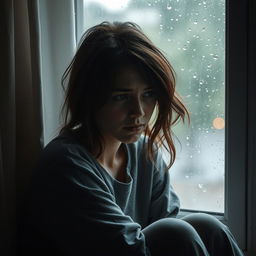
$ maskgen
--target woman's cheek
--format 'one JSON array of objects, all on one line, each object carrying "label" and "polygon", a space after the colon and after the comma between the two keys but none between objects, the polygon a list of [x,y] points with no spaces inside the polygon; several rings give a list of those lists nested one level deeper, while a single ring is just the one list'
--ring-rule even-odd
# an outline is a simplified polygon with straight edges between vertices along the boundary
[{"label": "woman's cheek", "polygon": [[112,119],[114,123],[115,122],[119,120],[121,121],[121,120],[125,119],[127,111],[122,105],[114,107],[110,108],[107,108],[105,112],[105,116],[109,118],[108,119],[111,121]]}]

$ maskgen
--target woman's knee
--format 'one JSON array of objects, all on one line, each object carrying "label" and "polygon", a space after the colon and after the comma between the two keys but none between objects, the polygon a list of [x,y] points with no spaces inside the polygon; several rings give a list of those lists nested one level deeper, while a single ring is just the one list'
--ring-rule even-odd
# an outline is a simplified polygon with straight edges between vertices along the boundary
[{"label": "woman's knee", "polygon": [[143,230],[146,240],[146,242],[151,251],[152,255],[169,255],[165,253],[169,252],[167,251],[174,253],[174,255],[207,255],[206,249],[204,245],[196,231],[189,223],[179,219],[169,218],[164,218],[153,223]]},{"label": "woman's knee", "polygon": [[209,234],[214,235],[214,234],[219,235],[223,233],[227,228],[224,224],[220,222],[217,218],[208,214],[202,213],[194,213],[196,214],[191,214],[184,217],[181,219],[185,221],[195,228],[195,230],[199,233],[201,237],[204,236],[209,236]]},{"label": "woman's knee", "polygon": [[193,214],[187,216],[181,219],[187,222],[192,226],[193,226],[201,238],[208,251],[211,255],[228,255],[226,256],[233,255],[243,255],[242,251],[241,251],[236,242],[235,239],[227,226],[222,223],[215,217],[207,214],[201,213]]},{"label": "woman's knee", "polygon": [[172,239],[171,240],[175,239],[179,240],[188,239],[188,237],[193,238],[196,234],[196,233],[193,227],[188,223],[182,220],[171,218],[163,218],[153,223],[144,229],[143,231],[145,234],[149,234],[154,237],[157,238],[161,239],[161,237],[168,238]]}]

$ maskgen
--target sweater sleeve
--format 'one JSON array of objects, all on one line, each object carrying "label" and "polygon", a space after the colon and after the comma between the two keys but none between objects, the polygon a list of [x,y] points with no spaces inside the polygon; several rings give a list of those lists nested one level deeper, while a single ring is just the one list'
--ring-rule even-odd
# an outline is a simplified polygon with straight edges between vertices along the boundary
[{"label": "sweater sleeve", "polygon": [[[51,239],[56,247],[60,248],[69,255],[75,256],[80,255],[87,255],[86,252],[90,250],[90,255],[151,255],[145,244],[145,239],[141,230],[141,226],[122,212],[121,208],[117,205],[109,187],[104,180],[97,172],[96,167],[84,161],[79,154],[74,154],[69,152],[61,153],[62,157],[56,157],[54,165],[52,161],[50,165],[44,164],[41,166],[40,175],[36,178],[32,208],[30,222],[34,221],[34,225],[43,233]],[[43,160],[46,164],[49,161]]]},{"label": "sweater sleeve", "polygon": [[170,217],[176,217],[179,211],[180,206],[180,202],[178,196],[174,191],[172,186],[170,182],[170,177],[168,169],[167,171],[167,166],[163,158],[160,150],[159,150],[156,157],[156,161],[154,171],[153,183],[152,188],[152,194],[150,206],[150,211],[149,222],[151,223],[161,218]]}]

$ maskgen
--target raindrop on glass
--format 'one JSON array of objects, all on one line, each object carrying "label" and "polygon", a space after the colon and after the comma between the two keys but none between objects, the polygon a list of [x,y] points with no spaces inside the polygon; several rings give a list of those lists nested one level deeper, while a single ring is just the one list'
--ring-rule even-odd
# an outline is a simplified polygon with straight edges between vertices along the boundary
[{"label": "raindrop on glass", "polygon": [[182,49],[185,51],[187,50],[187,45],[184,45]]},{"label": "raindrop on glass", "polygon": [[173,7],[167,4],[167,10],[171,10],[172,8]]}]

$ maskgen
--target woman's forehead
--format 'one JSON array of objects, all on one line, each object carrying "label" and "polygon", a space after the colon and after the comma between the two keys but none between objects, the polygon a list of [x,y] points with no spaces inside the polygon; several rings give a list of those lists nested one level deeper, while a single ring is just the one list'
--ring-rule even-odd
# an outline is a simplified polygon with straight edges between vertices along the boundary
[{"label": "woman's forehead", "polygon": [[128,66],[117,69],[114,75],[113,85],[113,89],[122,88],[124,89],[127,88],[139,87],[144,88],[152,87],[154,85],[148,80],[150,79],[146,79],[146,75],[141,68],[137,68],[136,66]]}]

